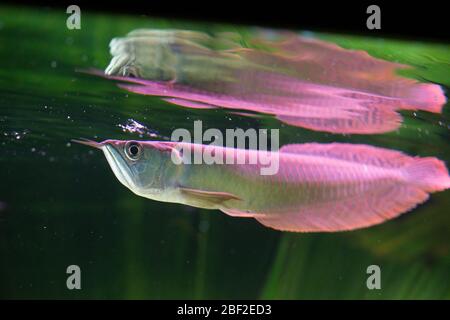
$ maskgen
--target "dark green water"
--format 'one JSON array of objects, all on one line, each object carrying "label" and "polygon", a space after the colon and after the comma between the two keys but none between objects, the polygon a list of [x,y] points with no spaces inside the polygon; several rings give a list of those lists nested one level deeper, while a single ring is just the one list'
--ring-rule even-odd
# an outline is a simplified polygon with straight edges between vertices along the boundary
[{"label": "dark green water", "polygon": [[[202,120],[205,128],[280,128],[280,144],[317,141],[365,143],[404,151],[411,155],[436,156],[450,164],[449,135],[450,113],[448,105],[441,115],[418,112],[402,112],[404,123],[400,130],[388,134],[368,136],[326,134],[288,126],[270,117],[254,119],[232,114],[225,110],[193,110],[172,105],[157,98],[127,93],[111,81],[75,71],[84,68],[104,69],[109,61],[108,43],[114,36],[121,36],[136,28],[177,28],[207,31],[235,31],[250,36],[250,30],[239,27],[156,20],[149,17],[107,16],[82,11],[82,30],[67,30],[66,13],[57,11],[0,7],[0,298],[205,298],[370,299],[450,299],[450,191],[433,194],[428,202],[395,220],[364,230],[330,234],[288,234],[265,228],[254,220],[233,218],[216,211],[207,211],[174,204],[156,202],[135,196],[117,181],[101,153],[68,142],[73,138],[108,139],[137,139],[136,135],[123,132],[118,125],[133,119],[168,137],[175,128],[192,129],[194,120]],[[417,68],[404,74],[422,81],[440,84],[447,93],[450,85],[450,45],[428,44],[321,34],[317,36],[345,47],[365,50],[375,57],[412,65]],[[79,265],[82,272],[82,290],[66,289],[66,267],[73,264]],[[368,290],[366,268],[372,264],[380,265],[382,272],[382,290]]]}]

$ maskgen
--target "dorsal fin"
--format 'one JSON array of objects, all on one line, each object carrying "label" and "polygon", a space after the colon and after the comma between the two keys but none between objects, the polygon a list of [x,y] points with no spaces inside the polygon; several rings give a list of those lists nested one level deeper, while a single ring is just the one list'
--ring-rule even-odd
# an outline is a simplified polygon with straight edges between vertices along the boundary
[{"label": "dorsal fin", "polygon": [[399,151],[391,150],[387,150],[371,146],[359,144],[333,143],[329,144],[311,143],[307,143],[305,144],[292,144],[283,146],[280,150],[281,152],[308,155],[322,156],[324,157],[338,159],[351,162],[389,168],[398,168],[410,163],[415,159],[408,156]]}]

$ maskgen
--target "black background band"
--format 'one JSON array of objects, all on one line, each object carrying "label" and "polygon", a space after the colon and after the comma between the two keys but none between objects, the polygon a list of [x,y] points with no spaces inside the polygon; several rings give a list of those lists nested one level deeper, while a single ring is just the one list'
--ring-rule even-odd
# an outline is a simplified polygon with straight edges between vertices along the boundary
[{"label": "black background band", "polygon": [[[364,0],[358,1],[276,0],[261,0],[257,1],[235,0],[156,0],[138,1],[134,0],[120,1],[38,1],[9,0],[1,2],[13,5],[31,5],[38,9],[43,6],[65,9],[69,4],[78,4],[82,10],[92,10],[107,13],[120,13],[144,15],[175,19],[182,19],[265,26],[272,27],[343,33],[361,34],[366,36],[403,38],[411,40],[440,41],[448,41],[448,12],[444,1],[368,1]],[[377,4],[381,10],[381,30],[368,30],[366,26],[367,14],[367,6]]]}]

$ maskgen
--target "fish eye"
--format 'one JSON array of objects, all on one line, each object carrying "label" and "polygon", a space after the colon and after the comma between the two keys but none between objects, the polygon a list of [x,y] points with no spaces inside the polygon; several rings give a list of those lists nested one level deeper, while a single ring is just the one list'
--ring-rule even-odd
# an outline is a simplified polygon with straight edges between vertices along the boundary
[{"label": "fish eye", "polygon": [[142,148],[140,144],[136,142],[128,142],[125,146],[125,153],[128,158],[133,161],[138,160],[141,155],[142,151]]}]

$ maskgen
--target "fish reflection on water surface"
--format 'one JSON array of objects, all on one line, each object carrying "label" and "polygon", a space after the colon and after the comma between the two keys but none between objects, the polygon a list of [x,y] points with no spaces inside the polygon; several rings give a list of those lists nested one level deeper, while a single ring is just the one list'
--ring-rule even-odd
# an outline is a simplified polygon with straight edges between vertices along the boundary
[{"label": "fish reflection on water surface", "polygon": [[369,134],[393,131],[401,125],[402,117],[396,110],[421,110],[440,114],[446,99],[440,85],[423,83],[398,75],[398,72],[412,67],[375,58],[362,51],[348,50],[331,43],[298,35],[290,32],[258,32],[251,39],[244,41],[238,33],[220,33],[210,36],[201,32],[174,30],[153,30],[139,29],[131,32],[125,37],[113,39],[110,44],[112,59],[105,71],[107,77],[128,82],[119,86],[134,93],[167,97],[166,101],[185,107],[198,108],[224,108],[244,110],[272,115],[287,124],[323,132]]}]

